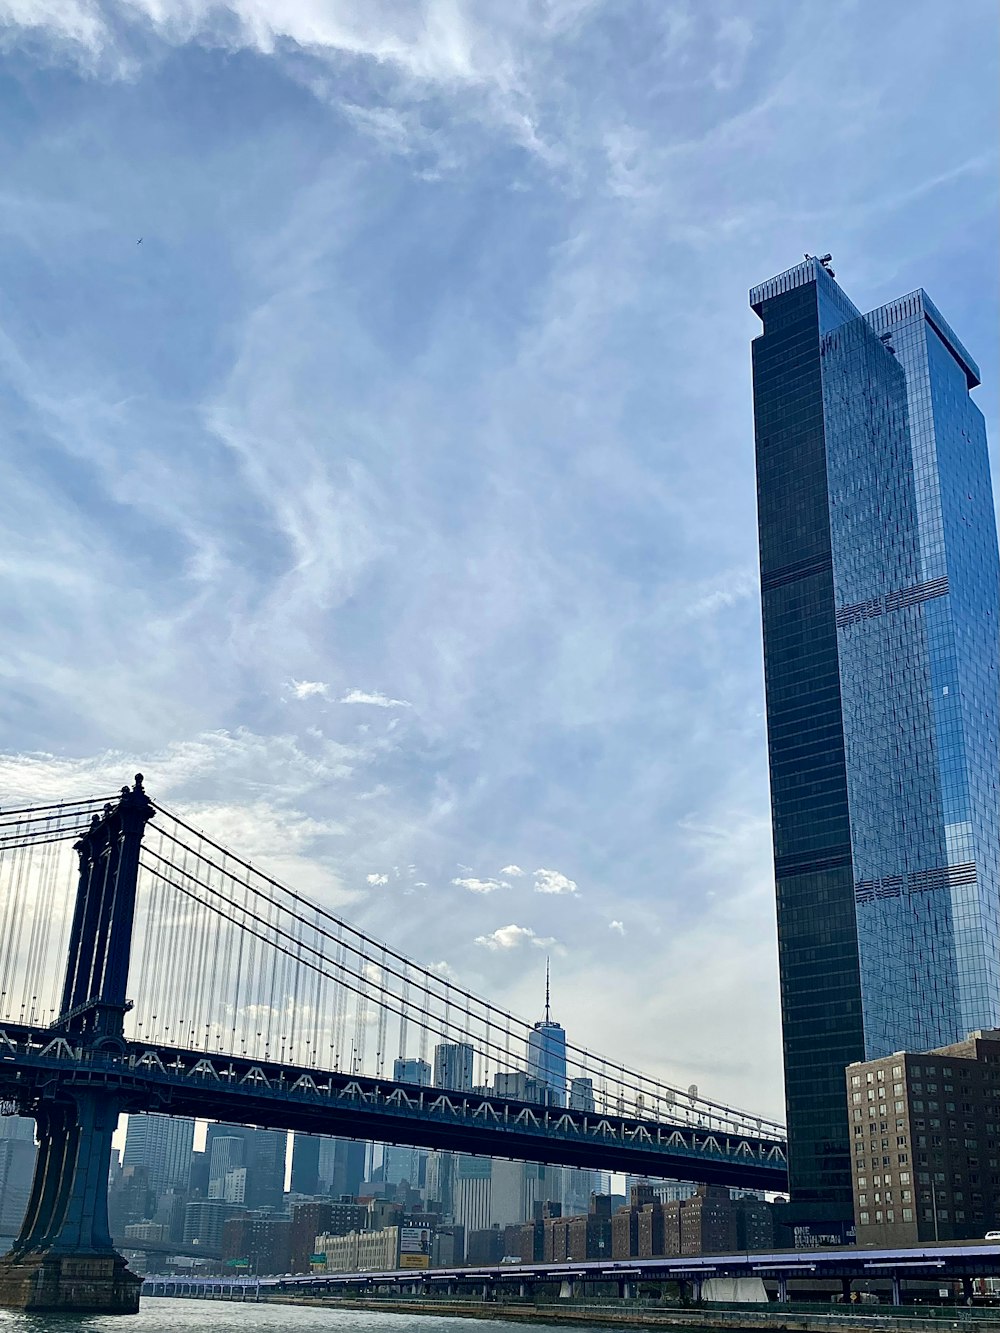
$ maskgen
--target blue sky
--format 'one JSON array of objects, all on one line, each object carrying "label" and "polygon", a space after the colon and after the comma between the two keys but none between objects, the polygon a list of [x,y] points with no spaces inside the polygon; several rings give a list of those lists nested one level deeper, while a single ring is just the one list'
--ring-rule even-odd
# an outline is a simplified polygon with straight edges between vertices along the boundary
[{"label": "blue sky", "polygon": [[888,3],[700,0],[508,0],[501,6],[449,0],[231,0],[0,0],[0,600],[0,787],[13,794],[68,796],[120,785],[139,765],[154,796],[417,956],[531,1015],[540,1006],[545,951],[553,952],[555,1011],[575,1038],[711,1094],[770,1112],[781,1111],[780,1056],[758,608],[747,288],[812,252],[832,250],[839,280],[863,309],[924,285],[986,372],[978,398],[997,446],[996,13],[988,1]]}]

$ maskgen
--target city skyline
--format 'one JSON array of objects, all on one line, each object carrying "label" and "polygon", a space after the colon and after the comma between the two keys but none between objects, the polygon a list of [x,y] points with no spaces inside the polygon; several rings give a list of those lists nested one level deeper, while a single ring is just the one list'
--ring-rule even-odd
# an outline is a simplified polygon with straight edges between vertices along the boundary
[{"label": "city skyline", "polygon": [[[722,2],[636,6],[626,35],[612,6],[431,7],[437,26],[413,28],[396,8],[344,4],[341,20],[307,29],[295,4],[253,25],[240,1],[225,32],[213,7],[109,3],[82,25],[54,6],[5,25],[5,244],[0,255],[0,432],[3,438],[4,680],[0,790],[52,799],[112,788],[138,768],[160,798],[270,872],[493,1000],[535,1017],[544,954],[558,961],[561,1016],[598,1049],[730,1103],[780,1115],[782,1084],[756,573],[746,287],[809,250],[833,250],[843,282],[867,308],[924,285],[984,367],[996,364],[994,129],[991,114],[994,7],[972,0],[960,25],[929,0],[897,13],[841,2],[820,10],[768,0],[747,19]],[[995,444],[997,385],[979,391]]]}]

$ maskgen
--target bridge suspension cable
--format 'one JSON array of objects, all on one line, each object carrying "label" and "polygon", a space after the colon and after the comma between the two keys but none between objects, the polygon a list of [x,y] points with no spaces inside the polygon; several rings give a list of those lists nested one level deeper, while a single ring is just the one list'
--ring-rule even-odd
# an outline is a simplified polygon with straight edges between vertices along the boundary
[{"label": "bridge suspension cable", "polygon": [[[181,1018],[164,1019],[171,1006],[166,992],[178,982],[177,971],[139,966],[138,976],[152,979],[149,995],[136,991],[136,1032],[197,1043],[207,1051],[295,1059],[307,1065],[387,1076],[390,1047],[397,1061],[412,1060],[410,1042],[415,1029],[422,1061],[432,1043],[471,1048],[476,1087],[502,1076],[514,1096],[519,1074],[552,1072],[553,1036],[414,961],[261,871],[160,806],[158,822],[148,830],[140,861],[145,875],[159,884],[161,911],[167,885],[176,893],[169,917],[175,936],[187,929],[211,945],[203,966],[188,966],[179,983],[189,998]],[[577,1079],[576,1093],[608,1112],[740,1131],[781,1131],[775,1122],[738,1111],[596,1055],[577,1043],[566,1041],[562,1101]],[[145,946],[151,958],[158,946],[155,939]],[[196,955],[182,944],[173,953]]]},{"label": "bridge suspension cable", "polygon": [[[208,1055],[279,1060],[307,1068],[413,1082],[430,1082],[431,1047],[439,1048],[434,1082],[461,1091],[490,1087],[495,1094],[679,1125],[697,1125],[724,1133],[782,1135],[778,1122],[738,1110],[597,1055],[559,1031],[518,1017],[368,934],[257,868],[160,806],[140,845],[138,891],[132,943],[127,1034],[136,1042],[201,1051]],[[55,1017],[71,911],[73,862],[69,841],[107,807],[102,799],[0,810],[0,1020],[52,1023]]]}]

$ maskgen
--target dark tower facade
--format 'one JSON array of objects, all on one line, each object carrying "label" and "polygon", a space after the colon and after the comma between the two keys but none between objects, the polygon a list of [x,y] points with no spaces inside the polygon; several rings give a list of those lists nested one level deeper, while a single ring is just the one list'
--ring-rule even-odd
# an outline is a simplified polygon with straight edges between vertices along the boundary
[{"label": "dark tower facade", "polygon": [[968,395],[978,381],[975,365],[925,293],[918,291],[864,317],[836,283],[827,263],[812,258],[750,292],[764,331],[752,344],[762,607],[792,1212],[806,1235],[838,1237],[851,1222],[851,1155],[870,1152],[869,1134],[897,1141],[895,1126],[851,1118],[844,1092],[844,1067],[852,1061],[942,1045],[1000,1021],[1000,874],[997,867],[1000,734],[998,699],[1000,576],[983,420]]}]

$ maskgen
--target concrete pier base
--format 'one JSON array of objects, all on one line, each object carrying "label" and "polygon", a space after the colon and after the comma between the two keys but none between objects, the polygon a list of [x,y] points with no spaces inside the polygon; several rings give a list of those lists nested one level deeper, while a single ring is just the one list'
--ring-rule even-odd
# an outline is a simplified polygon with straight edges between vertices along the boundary
[{"label": "concrete pier base", "polygon": [[129,1270],[123,1257],[115,1253],[83,1255],[62,1255],[49,1252],[43,1254],[0,1257],[0,1307],[35,1312],[57,1312],[116,1314],[134,1314],[138,1312],[141,1279]]}]

